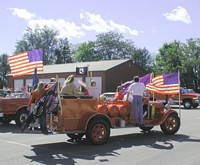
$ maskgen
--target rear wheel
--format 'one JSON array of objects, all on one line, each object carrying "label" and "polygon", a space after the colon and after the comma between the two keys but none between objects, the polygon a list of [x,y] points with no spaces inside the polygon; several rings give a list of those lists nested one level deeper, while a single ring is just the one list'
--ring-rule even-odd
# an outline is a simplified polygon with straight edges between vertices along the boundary
[{"label": "rear wheel", "polygon": [[21,126],[24,120],[25,121],[26,120],[29,114],[29,113],[30,112],[25,109],[21,109],[23,110],[19,110],[16,115],[15,117],[15,121],[18,126]]},{"label": "rear wheel", "polygon": [[164,134],[168,135],[172,135],[174,134],[179,130],[180,126],[180,119],[177,114],[170,114],[167,118],[164,123],[160,125],[161,129],[162,130]]},{"label": "rear wheel", "polygon": [[68,137],[74,140],[80,140],[84,135],[84,133],[75,133],[73,134],[67,134]]},{"label": "rear wheel", "polygon": [[108,122],[107,123],[104,119],[98,120],[93,120],[89,123],[86,133],[86,137],[90,142],[94,144],[98,144],[98,145],[106,143],[110,136],[110,128]]}]

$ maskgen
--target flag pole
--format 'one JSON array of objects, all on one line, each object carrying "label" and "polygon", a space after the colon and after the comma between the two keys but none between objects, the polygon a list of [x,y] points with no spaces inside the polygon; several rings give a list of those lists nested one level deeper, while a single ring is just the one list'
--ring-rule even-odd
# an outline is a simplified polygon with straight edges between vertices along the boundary
[{"label": "flag pole", "polygon": [[179,115],[181,119],[181,114],[180,101],[181,100],[180,97],[180,73],[178,69],[178,79],[179,93]]},{"label": "flag pole", "polygon": [[63,114],[61,102],[60,93],[60,84],[58,80],[59,80],[58,74],[56,74],[56,78],[58,83],[57,91],[58,89],[57,93],[58,91],[58,96],[60,108],[61,112],[61,117]]}]

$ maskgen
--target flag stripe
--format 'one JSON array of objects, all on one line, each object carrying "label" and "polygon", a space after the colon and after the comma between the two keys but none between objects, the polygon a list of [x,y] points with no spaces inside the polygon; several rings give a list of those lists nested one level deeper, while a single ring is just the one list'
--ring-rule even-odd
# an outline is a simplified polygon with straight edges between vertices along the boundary
[{"label": "flag stripe", "polygon": [[167,94],[178,94],[179,92],[180,86],[179,88],[179,83],[177,82],[178,78],[178,74],[176,73],[170,73],[172,74],[167,74],[159,75],[153,78],[151,83],[149,85],[148,83],[146,87],[149,91],[153,92],[166,95]]},{"label": "flag stripe", "polygon": [[25,75],[32,74],[34,73],[34,69],[37,65],[37,73],[43,73],[43,67],[42,54],[42,50],[32,50],[34,51],[24,52],[10,56],[8,56],[8,60],[11,71],[11,72],[14,77],[19,76]]}]

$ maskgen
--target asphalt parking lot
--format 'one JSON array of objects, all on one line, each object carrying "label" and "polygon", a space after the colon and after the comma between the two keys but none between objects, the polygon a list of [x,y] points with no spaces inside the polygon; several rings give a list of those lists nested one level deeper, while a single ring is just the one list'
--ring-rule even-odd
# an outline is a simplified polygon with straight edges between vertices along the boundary
[{"label": "asphalt parking lot", "polygon": [[163,134],[159,126],[154,127],[152,131],[148,133],[141,132],[139,128],[134,127],[128,128],[111,129],[111,137],[107,143],[103,145],[92,145],[87,142],[85,138],[77,142],[73,142],[64,134],[56,134],[44,135],[39,132],[41,131],[33,131],[27,130],[23,133],[21,133],[20,128],[13,123],[8,125],[0,124],[0,165],[5,165],[44,164],[50,164],[54,165],[59,164],[66,165],[81,164],[111,164],[120,165],[124,164],[131,165],[141,165],[145,164],[152,165],[158,164],[167,165],[169,164],[174,165],[195,165],[199,164],[200,160],[199,150],[200,146],[200,133],[199,129],[200,121],[200,108],[188,110],[180,110],[176,107],[173,108],[181,112],[181,127],[177,134],[171,136],[167,136]]}]

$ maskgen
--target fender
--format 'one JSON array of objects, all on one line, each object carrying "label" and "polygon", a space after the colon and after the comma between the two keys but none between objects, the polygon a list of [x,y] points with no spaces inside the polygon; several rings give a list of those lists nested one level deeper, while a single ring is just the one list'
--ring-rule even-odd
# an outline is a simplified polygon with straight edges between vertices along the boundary
[{"label": "fender", "polygon": [[163,113],[161,118],[160,119],[159,123],[157,124],[159,125],[163,124],[168,117],[169,115],[173,114],[177,114],[178,117],[178,115],[177,111],[169,109],[165,110],[167,111],[163,111],[165,112]]},{"label": "fender", "polygon": [[26,109],[26,111],[28,106],[27,105],[23,105],[18,108],[16,113],[22,109]]}]

